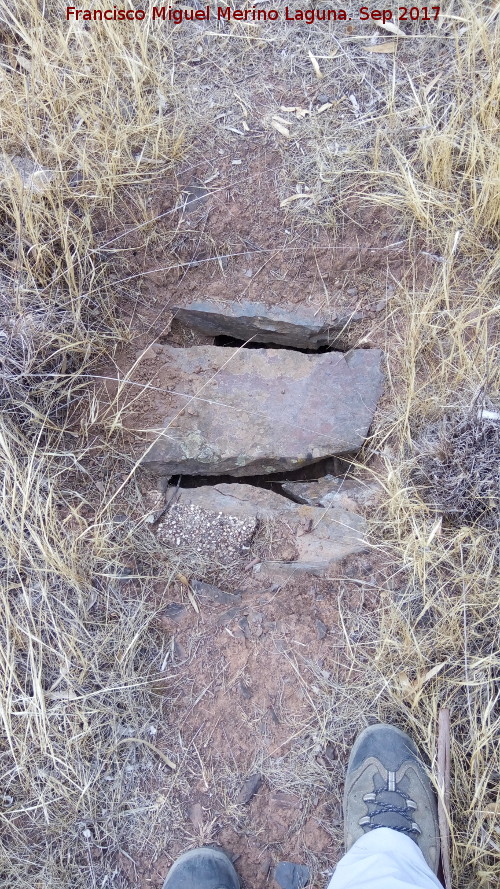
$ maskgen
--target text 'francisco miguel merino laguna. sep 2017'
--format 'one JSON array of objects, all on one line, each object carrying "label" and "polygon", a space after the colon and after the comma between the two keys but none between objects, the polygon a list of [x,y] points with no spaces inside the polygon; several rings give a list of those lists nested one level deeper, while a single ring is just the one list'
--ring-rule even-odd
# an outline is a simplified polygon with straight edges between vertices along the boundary
[{"label": "text 'francisco miguel merino laguna. sep 2017'", "polygon": [[207,5],[201,9],[185,8],[174,8],[170,6],[153,7],[149,10],[140,9],[124,9],[116,7],[104,9],[86,9],[70,6],[66,7],[66,21],[107,21],[111,22],[130,21],[142,21],[148,18],[158,22],[169,22],[178,25],[185,21],[204,21],[214,20],[222,22],[238,21],[271,22],[281,20],[287,22],[301,22],[307,24],[312,24],[317,21],[378,21],[384,24],[392,20],[400,22],[434,22],[438,21],[441,9],[439,6],[401,6],[394,12],[390,9],[373,8],[366,6],[354,8],[350,10],[329,8],[295,9],[287,6],[282,9],[260,9],[255,7],[240,9],[224,6],[211,7]]}]

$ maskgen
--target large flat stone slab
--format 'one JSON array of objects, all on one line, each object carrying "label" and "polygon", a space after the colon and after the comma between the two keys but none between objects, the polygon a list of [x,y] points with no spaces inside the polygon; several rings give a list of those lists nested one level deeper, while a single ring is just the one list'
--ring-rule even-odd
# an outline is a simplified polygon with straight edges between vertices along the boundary
[{"label": "large flat stone slab", "polygon": [[123,416],[124,427],[136,431],[141,448],[147,450],[141,462],[157,475],[215,475],[230,474],[237,477],[287,471],[332,455],[358,450],[365,440],[382,387],[381,354],[380,350],[356,350],[345,354],[333,352],[313,355],[281,349],[241,349],[199,346],[186,349],[156,345],[149,350],[146,367],[151,386]]},{"label": "large flat stone slab", "polygon": [[328,317],[323,313],[304,307],[291,311],[278,307],[268,307],[262,303],[245,300],[238,302],[228,302],[223,305],[207,300],[194,301],[185,307],[174,307],[175,318],[180,322],[209,336],[226,335],[245,341],[253,338],[257,343],[268,343],[304,349],[317,349],[324,346],[340,345],[345,339],[346,330],[351,321],[360,317],[358,313],[344,310],[338,315],[332,314]]},{"label": "large flat stone slab", "polygon": [[366,523],[362,517],[337,506],[327,509],[296,504],[273,492],[249,485],[234,483],[179,490],[175,500],[158,526],[157,535],[170,547],[186,555],[190,553],[201,554],[212,563],[226,566],[243,557],[248,561],[257,554],[259,558],[259,569],[274,575],[293,572],[320,574],[337,561],[366,548]]}]

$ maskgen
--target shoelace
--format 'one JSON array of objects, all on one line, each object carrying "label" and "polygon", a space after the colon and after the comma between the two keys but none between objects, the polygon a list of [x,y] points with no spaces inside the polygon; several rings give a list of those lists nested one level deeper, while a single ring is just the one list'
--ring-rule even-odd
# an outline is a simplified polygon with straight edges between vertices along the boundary
[{"label": "shoelace", "polygon": [[[417,808],[416,803],[403,792],[396,784],[396,777],[395,772],[388,772],[387,781],[373,792],[364,795],[363,800],[367,804],[368,814],[360,819],[359,823],[364,829],[369,830],[385,827],[389,827],[397,831],[408,834],[420,834],[421,830],[417,823],[413,821],[412,814]],[[392,818],[389,823],[383,818],[375,824],[374,819],[389,814],[397,816]],[[386,799],[381,799],[382,794]],[[372,804],[374,808],[370,811]]]}]

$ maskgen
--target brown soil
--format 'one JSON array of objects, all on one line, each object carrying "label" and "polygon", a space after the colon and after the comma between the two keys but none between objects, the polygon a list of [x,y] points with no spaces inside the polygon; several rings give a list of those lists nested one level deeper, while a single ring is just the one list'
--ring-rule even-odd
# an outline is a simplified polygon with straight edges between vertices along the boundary
[{"label": "brown soil", "polygon": [[[185,305],[193,299],[208,298],[221,304],[248,299],[289,308],[298,305],[307,305],[324,312],[332,318],[350,311],[362,322],[356,329],[352,344],[373,326],[404,272],[405,262],[398,236],[401,232],[386,210],[351,208],[354,220],[344,222],[340,236],[335,238],[322,226],[306,225],[285,217],[277,184],[270,172],[279,169],[280,155],[264,146],[252,147],[245,159],[245,175],[225,157],[217,165],[223,185],[208,184],[205,199],[182,208],[187,193],[180,182],[175,188],[160,187],[151,199],[150,215],[158,220],[153,237],[145,244],[142,232],[127,233],[125,248],[129,250],[128,267],[130,274],[141,279],[141,292],[137,299],[123,306],[124,315],[132,324],[134,333],[144,332],[143,344],[158,337],[163,342],[173,307]],[[201,161],[181,177],[185,187],[209,179],[211,170],[205,161]],[[165,264],[165,243],[177,259]],[[185,331],[183,345],[194,344],[191,332]],[[115,230],[109,229],[106,237],[116,237]],[[165,215],[172,206],[180,208]],[[173,328],[179,341],[179,328]]]},{"label": "brown soil", "polygon": [[[377,557],[359,556],[340,566],[331,578],[302,578],[272,589],[238,569],[225,578],[224,591],[241,596],[237,605],[217,603],[202,594],[196,598],[199,614],[188,599],[184,583],[174,585],[172,605],[158,615],[159,628],[167,635],[172,653],[168,668],[174,688],[182,689],[169,708],[182,748],[177,757],[186,780],[179,782],[171,797],[172,808],[180,813],[179,822],[155,860],[134,857],[136,885],[160,888],[174,858],[189,847],[210,843],[220,844],[232,857],[246,887],[263,886],[272,878],[272,867],[282,859],[308,863],[313,871],[312,885],[322,886],[340,853],[342,840],[341,778],[357,726],[345,726],[343,741],[338,747],[329,741],[323,693],[327,685],[347,680],[343,619],[353,632],[363,633],[363,626],[374,618],[385,571]],[[247,803],[240,798],[247,777],[260,773],[263,783]]]},{"label": "brown soil", "polygon": [[[189,848],[208,843],[221,844],[231,855],[246,888],[257,889],[272,881],[272,867],[282,859],[310,865],[313,874],[312,885],[323,887],[342,851],[342,777],[356,726],[346,726],[342,745],[332,746],[325,725],[324,702],[314,681],[340,682],[346,679],[346,643],[338,605],[369,620],[378,600],[375,557],[353,558],[346,570],[355,580],[338,581],[333,578],[293,578],[281,588],[270,588],[241,569],[227,577],[204,576],[229,591],[242,590],[241,602],[234,608],[199,599],[199,615],[189,603],[185,587],[180,583],[173,601],[181,601],[184,607],[175,620],[162,613],[159,623],[171,646],[174,688],[182,688],[170,718],[177,728],[182,751],[179,779],[171,798],[176,814],[171,832],[155,856],[133,853],[134,868],[124,855],[119,864],[133,885],[159,889],[174,858]],[[122,306],[134,340],[117,354],[115,365],[102,368],[104,377],[119,378],[143,355],[131,378],[136,384],[153,383],[150,346],[155,340],[187,347],[208,340],[171,322],[173,308],[201,295],[223,302],[244,297],[292,308],[303,303],[334,313],[347,307],[360,315],[353,344],[367,335],[371,345],[383,345],[386,302],[404,271],[404,260],[396,249],[379,249],[381,242],[395,238],[394,226],[381,220],[379,210],[345,226],[339,244],[324,230],[298,225],[286,231],[276,183],[279,171],[279,154],[261,147],[248,154],[246,177],[226,159],[218,166],[226,186],[214,189],[203,204],[188,213],[179,211],[174,245],[181,265],[162,271],[162,248],[137,246],[134,267],[143,273],[140,296]],[[263,784],[248,804],[237,803],[246,778],[257,772],[263,776]],[[155,215],[163,212],[173,192],[154,196]],[[175,388],[175,381],[162,371],[162,387]],[[203,180],[210,168],[198,166],[196,180]],[[143,396],[134,414],[148,413]],[[107,381],[108,394],[116,394],[116,383]],[[347,566],[339,566],[341,577]]]}]

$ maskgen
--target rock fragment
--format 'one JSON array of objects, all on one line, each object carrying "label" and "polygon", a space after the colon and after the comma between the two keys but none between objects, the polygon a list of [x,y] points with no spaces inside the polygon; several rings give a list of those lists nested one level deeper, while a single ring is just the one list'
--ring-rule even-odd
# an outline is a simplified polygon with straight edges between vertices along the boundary
[{"label": "rock fragment", "polygon": [[276,867],[274,871],[275,878],[281,889],[303,889],[310,882],[310,871],[307,866],[298,864],[291,862],[280,862]]},{"label": "rock fragment", "polygon": [[212,509],[208,500],[208,508],[202,506],[183,495],[169,510],[158,526],[157,531],[158,537],[170,547],[175,549],[190,562],[195,558],[214,559],[220,564],[231,564],[244,550],[248,550],[257,525],[257,515],[248,514],[240,517],[228,511],[224,512]]},{"label": "rock fragment", "polygon": [[190,806],[189,811],[189,817],[192,824],[196,829],[201,829],[203,825],[203,810],[201,805],[199,802],[195,802]]},{"label": "rock fragment", "polygon": [[144,521],[148,524],[153,524],[158,520],[165,508],[165,496],[163,492],[153,489],[145,493],[144,498],[145,505],[148,510],[144,517]]},{"label": "rock fragment", "polygon": [[186,611],[186,607],[183,603],[171,602],[163,611],[163,615],[166,619],[174,621],[176,623],[178,623]]},{"label": "rock fragment", "polygon": [[258,773],[249,776],[245,781],[237,797],[237,804],[242,805],[248,804],[253,797],[258,791],[262,785],[263,781],[262,776]]},{"label": "rock fragment", "polygon": [[369,482],[359,479],[327,475],[317,481],[307,482],[284,482],[281,487],[285,493],[293,497],[297,502],[315,506],[327,507],[336,504],[347,510],[356,511],[361,507],[376,505],[382,493],[382,487],[375,482]]},{"label": "rock fragment", "polygon": [[[331,565],[347,556],[365,549],[366,522],[361,516],[336,506],[326,509],[296,504],[276,493],[248,485],[236,483],[179,490],[179,499],[159,525],[158,535],[172,547],[197,554],[202,552],[216,560],[218,564],[229,564],[241,553],[248,559],[248,552],[241,547],[250,547],[252,557],[258,553],[261,557],[254,569],[276,577],[294,572],[320,574]],[[209,533],[215,521],[215,534]],[[203,534],[204,522],[207,529],[207,536]],[[220,528],[225,528],[226,532],[222,536]],[[252,536],[259,529],[258,536]]]},{"label": "rock fragment", "polygon": [[220,604],[236,604],[241,602],[241,594],[227,592],[214,585],[199,580],[193,579],[190,584],[194,592],[199,596],[207,598]]},{"label": "rock fragment", "polygon": [[328,633],[328,628],[325,623],[318,618],[315,622],[315,627],[317,636],[319,640],[323,640]]},{"label": "rock fragment", "polygon": [[42,194],[48,190],[54,177],[54,171],[44,167],[36,161],[29,157],[20,155],[4,155],[0,157],[0,176],[18,183],[25,189],[30,192],[38,194]]}]

